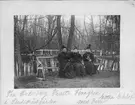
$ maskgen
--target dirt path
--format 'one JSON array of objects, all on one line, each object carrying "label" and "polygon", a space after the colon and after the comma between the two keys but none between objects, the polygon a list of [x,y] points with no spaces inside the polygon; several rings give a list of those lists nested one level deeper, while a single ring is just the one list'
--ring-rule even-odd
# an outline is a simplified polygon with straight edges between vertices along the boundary
[{"label": "dirt path", "polygon": [[81,88],[79,87],[86,88],[90,87],[94,88],[93,87],[97,88],[108,87],[108,88],[115,87],[120,87],[120,79],[119,74],[120,73],[116,72],[103,71],[98,74],[91,76],[87,76],[83,78],[79,78],[69,79],[54,77],[56,78],[50,77],[49,78],[49,79],[45,81],[40,81],[34,77],[30,76],[32,77],[27,77],[26,79],[26,76],[24,80],[23,78],[21,79],[15,79],[15,85],[16,83],[17,87],[22,88]]}]

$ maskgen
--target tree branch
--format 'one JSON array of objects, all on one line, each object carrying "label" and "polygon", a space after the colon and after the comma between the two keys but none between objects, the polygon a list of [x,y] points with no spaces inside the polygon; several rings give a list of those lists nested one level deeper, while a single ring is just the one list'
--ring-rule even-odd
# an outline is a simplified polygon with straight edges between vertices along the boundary
[{"label": "tree branch", "polygon": [[39,48],[35,49],[36,50],[42,49],[43,48],[47,46],[52,40],[56,34],[57,32],[57,27],[56,27],[54,32],[52,36],[45,45],[44,45]]},{"label": "tree branch", "polygon": [[87,34],[87,38],[89,36],[86,26],[85,20],[85,16],[84,19],[84,24],[85,30]]},{"label": "tree branch", "polygon": [[83,35],[77,27],[75,26],[76,31],[78,31],[81,36],[84,40],[86,42],[87,42],[85,38],[84,39]]}]

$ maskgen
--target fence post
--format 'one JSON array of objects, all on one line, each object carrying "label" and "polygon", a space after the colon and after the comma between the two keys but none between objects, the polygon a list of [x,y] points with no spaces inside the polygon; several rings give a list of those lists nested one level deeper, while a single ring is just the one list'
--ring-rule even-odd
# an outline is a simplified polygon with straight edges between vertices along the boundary
[{"label": "fence post", "polygon": [[26,76],[28,76],[28,63],[26,63]]},{"label": "fence post", "polygon": [[100,56],[102,56],[102,50],[100,50]]},{"label": "fence post", "polygon": [[52,69],[52,71],[55,71],[54,64],[54,59],[52,58],[51,57],[50,61]]},{"label": "fence post", "polygon": [[18,63],[16,61],[16,65],[17,75],[18,77],[19,75]]},{"label": "fence post", "polygon": [[40,52],[42,52],[41,55],[45,54],[44,53],[44,49]]},{"label": "fence post", "polygon": [[107,66],[108,60],[105,60],[105,65],[104,69],[108,70],[107,69]]},{"label": "fence post", "polygon": [[50,50],[50,54],[52,57],[52,50]]},{"label": "fence post", "polygon": [[24,76],[26,76],[26,63],[23,63],[24,71]]},{"label": "fence post", "polygon": [[46,80],[46,70],[48,70],[44,67],[47,67],[47,60],[45,58],[45,63],[44,61],[45,65],[43,65],[43,70],[42,71],[43,75],[43,79]]},{"label": "fence post", "polygon": [[30,63],[28,63],[28,74],[30,77]]}]

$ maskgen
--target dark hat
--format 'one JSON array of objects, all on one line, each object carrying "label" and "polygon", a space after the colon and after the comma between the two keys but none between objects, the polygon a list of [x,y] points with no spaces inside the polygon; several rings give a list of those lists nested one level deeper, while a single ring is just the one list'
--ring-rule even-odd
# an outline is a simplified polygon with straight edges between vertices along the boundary
[{"label": "dark hat", "polygon": [[90,49],[91,45],[90,43],[86,48],[86,49]]},{"label": "dark hat", "polygon": [[62,44],[61,49],[67,48],[63,45]]},{"label": "dark hat", "polygon": [[90,47],[91,47],[91,44],[87,45]]}]

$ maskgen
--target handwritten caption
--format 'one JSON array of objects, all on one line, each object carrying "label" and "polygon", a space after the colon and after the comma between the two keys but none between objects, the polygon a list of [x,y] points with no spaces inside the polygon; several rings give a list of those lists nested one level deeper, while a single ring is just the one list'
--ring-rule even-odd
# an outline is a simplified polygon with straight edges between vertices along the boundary
[{"label": "handwritten caption", "polygon": [[[18,92],[15,90],[9,90],[6,94],[4,102],[4,104],[18,104],[23,105],[23,104],[27,105],[32,104],[40,105],[47,104],[58,104],[58,103],[63,100],[61,98],[69,99],[71,98],[74,104],[102,104],[108,102],[112,100],[122,100],[135,101],[135,93],[133,92],[118,92],[114,93],[100,92],[94,90],[90,90],[92,89],[85,91],[87,90],[83,89],[79,88],[81,89],[76,89],[72,91],[73,90],[68,90],[54,89],[50,91],[45,90],[47,89],[40,91],[42,90],[23,90]],[[67,101],[68,103],[68,100]]]}]

